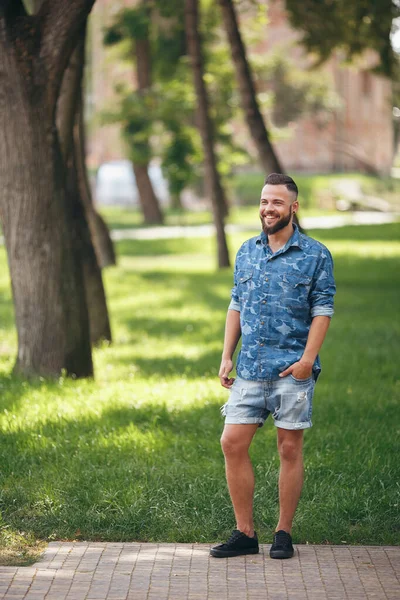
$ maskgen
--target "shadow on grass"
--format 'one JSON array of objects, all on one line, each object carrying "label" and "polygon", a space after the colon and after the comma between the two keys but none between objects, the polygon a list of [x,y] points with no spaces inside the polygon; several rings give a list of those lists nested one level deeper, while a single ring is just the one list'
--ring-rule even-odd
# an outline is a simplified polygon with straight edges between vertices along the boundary
[{"label": "shadow on grass", "polygon": [[[223,461],[219,446],[219,437],[222,426],[217,403],[213,400],[210,404],[171,411],[165,405],[113,408],[77,421],[46,423],[37,429],[5,433],[1,443],[3,459],[2,489],[0,493],[0,506],[3,522],[41,538],[93,539],[144,540],[158,538],[167,541],[172,531],[184,522],[201,531],[205,514],[217,532],[220,526],[217,513],[225,511],[230,513],[230,505],[223,482]],[[210,493],[219,506],[218,512],[210,502]]]},{"label": "shadow on grass", "polygon": [[[221,351],[206,351],[204,354],[191,358],[186,357],[182,355],[174,357],[158,358],[151,357],[146,359],[134,354],[129,357],[121,357],[114,363],[117,365],[123,364],[130,365],[134,364],[139,370],[141,377],[148,377],[149,379],[156,377],[185,376],[186,379],[197,379],[204,376],[212,376],[217,378],[221,357]],[[109,362],[113,365],[113,360]]]}]

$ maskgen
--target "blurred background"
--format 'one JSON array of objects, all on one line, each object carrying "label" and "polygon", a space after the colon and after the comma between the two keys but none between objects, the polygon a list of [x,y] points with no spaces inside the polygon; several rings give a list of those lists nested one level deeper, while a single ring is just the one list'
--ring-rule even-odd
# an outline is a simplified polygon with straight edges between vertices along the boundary
[{"label": "blurred background", "polygon": [[[400,116],[397,72],[386,72],[376,48],[382,48],[384,32],[379,47],[357,23],[353,33],[344,30],[339,21],[352,18],[351,11],[344,8],[335,29],[327,32],[329,48],[318,48],[318,32],[310,31],[309,37],[314,45],[311,54],[301,42],[308,33],[307,10],[313,11],[315,3],[309,2],[301,15],[291,12],[292,4],[277,0],[268,2],[236,2],[237,18],[255,83],[257,99],[281,165],[293,175],[306,175],[301,207],[328,210],[363,208],[363,195],[376,195],[390,203],[376,203],[380,210],[398,207],[398,188],[393,180],[399,172],[400,162],[398,150]],[[85,72],[86,121],[88,129],[87,160],[96,200],[103,205],[140,206],[132,168],[126,159],[134,150],[135,136],[124,137],[128,114],[121,114],[129,99],[139,92],[134,26],[128,20],[141,3],[97,0],[90,17]],[[168,37],[168,29],[173,30],[175,17],[164,17],[162,33],[167,36],[163,46],[159,38],[160,24],[154,14],[149,25],[148,37],[153,46],[152,64],[147,65],[152,74],[145,92],[153,97],[153,114],[145,106],[129,116],[133,130],[135,118],[141,120],[141,130],[137,137],[146,135],[150,141],[150,178],[161,206],[182,206],[195,210],[208,204],[202,184],[204,172],[201,144],[195,116],[195,100],[186,55],[169,55],[174,65],[163,74],[166,48],[183,43],[177,30],[171,32],[174,42]],[[216,147],[221,175],[228,190],[230,204],[241,206],[256,203],[265,172],[260,166],[256,146],[247,128],[235,79],[235,67],[230,58],[229,45],[216,3],[204,3],[204,45],[211,110],[216,130]],[[179,117],[186,140],[177,138],[168,121],[174,115]],[[393,22],[391,41],[395,49],[400,46],[400,40]],[[362,37],[350,57],[351,35]],[[322,30],[326,29],[326,15],[323,10],[318,16]],[[362,12],[365,3],[354,3],[354,13]],[[330,174],[346,174],[344,182],[340,182]],[[162,47],[158,48],[154,48],[155,36]]]}]

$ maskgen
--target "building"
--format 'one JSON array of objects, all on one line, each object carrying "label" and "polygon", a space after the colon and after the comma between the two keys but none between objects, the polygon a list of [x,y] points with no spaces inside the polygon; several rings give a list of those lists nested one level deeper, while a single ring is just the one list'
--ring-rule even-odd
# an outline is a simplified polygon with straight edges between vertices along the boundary
[{"label": "building", "polygon": [[[301,119],[292,125],[292,136],[275,144],[276,150],[287,170],[302,172],[324,172],[357,170],[376,171],[383,174],[390,173],[394,152],[393,141],[392,98],[391,81],[384,77],[373,74],[367,69],[374,65],[375,55],[370,51],[354,66],[343,66],[338,53],[320,69],[331,77],[333,88],[340,99],[341,107],[336,110],[328,124],[323,129],[314,118]],[[290,43],[294,43],[291,56],[301,68],[307,68],[307,58],[299,45],[294,44],[302,35],[290,26],[283,0],[268,0],[268,31],[262,49],[266,54]]]}]

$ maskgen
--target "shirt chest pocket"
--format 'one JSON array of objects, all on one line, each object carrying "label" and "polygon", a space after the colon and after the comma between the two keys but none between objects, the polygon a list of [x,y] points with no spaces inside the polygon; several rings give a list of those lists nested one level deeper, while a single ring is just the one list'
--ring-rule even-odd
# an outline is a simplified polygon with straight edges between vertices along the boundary
[{"label": "shirt chest pocket", "polygon": [[278,283],[285,297],[290,298],[296,301],[306,301],[311,288],[312,278],[302,273],[295,271],[290,271],[279,275]]},{"label": "shirt chest pocket", "polygon": [[240,297],[247,297],[254,288],[253,274],[253,270],[239,270],[237,273],[237,290]]}]

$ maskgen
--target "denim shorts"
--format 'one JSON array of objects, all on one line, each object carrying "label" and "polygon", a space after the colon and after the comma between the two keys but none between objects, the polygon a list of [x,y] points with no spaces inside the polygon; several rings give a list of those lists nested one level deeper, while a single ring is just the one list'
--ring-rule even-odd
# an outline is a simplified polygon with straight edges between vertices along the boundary
[{"label": "denim shorts", "polygon": [[313,375],[304,380],[295,379],[291,374],[283,378],[269,381],[253,381],[236,378],[231,388],[228,402],[221,408],[221,412],[225,419],[226,424],[256,424],[258,422],[260,428],[271,413],[275,426],[290,430],[305,429],[311,427],[312,402],[315,384]]}]

